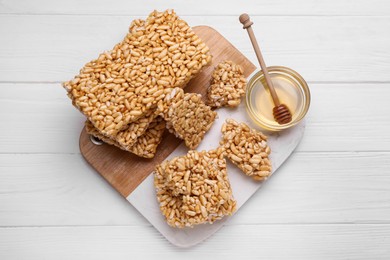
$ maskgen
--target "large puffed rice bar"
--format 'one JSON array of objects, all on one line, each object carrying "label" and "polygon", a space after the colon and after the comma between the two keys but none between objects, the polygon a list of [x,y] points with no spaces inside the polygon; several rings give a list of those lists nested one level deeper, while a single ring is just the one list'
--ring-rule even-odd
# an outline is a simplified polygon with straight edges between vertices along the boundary
[{"label": "large puffed rice bar", "polygon": [[[165,122],[159,117],[153,120],[149,125],[146,131],[140,136],[136,140],[132,146],[124,146],[119,142],[115,139],[108,138],[108,137],[103,135],[93,126],[91,122],[87,120],[85,123],[87,133],[99,139],[108,144],[113,145],[121,149],[132,153],[138,156],[146,158],[153,158],[156,152],[157,147],[161,141],[165,128]],[[124,132],[129,131],[129,129],[122,131]]]},{"label": "large puffed rice bar", "polygon": [[223,149],[219,149],[207,152],[203,151],[199,152],[194,150],[188,152],[186,156],[177,157],[169,161],[165,161],[156,167],[154,182],[157,193],[157,199],[160,205],[160,209],[170,226],[179,228],[192,226],[205,223],[211,223],[225,216],[230,215],[236,210],[236,202],[233,197],[231,188],[226,169],[226,161],[223,154]]},{"label": "large puffed rice bar", "polygon": [[194,149],[200,144],[205,134],[210,128],[216,118],[217,114],[216,112],[211,110],[211,107],[207,106],[202,100],[200,94],[190,93],[185,93],[181,88],[175,88],[170,94],[165,97],[166,98],[158,103],[158,111],[160,111],[160,115],[166,120],[168,130],[173,133],[178,137],[184,140],[187,147]]},{"label": "large puffed rice bar", "polygon": [[236,64],[231,61],[225,61],[218,64],[215,69],[212,75],[212,81],[207,93],[208,98],[207,103],[209,106],[216,107],[228,106],[231,107],[236,107],[240,104],[242,95],[245,95],[246,87],[246,79],[243,74],[243,70],[241,66]]},{"label": "large puffed rice bar", "polygon": [[153,11],[146,20],[134,20],[131,25],[127,36],[110,51],[101,54],[98,58],[86,64],[74,79],[63,84],[74,104],[92,123],[101,133],[109,137],[126,128],[128,124],[137,120],[155,107],[156,103],[175,87],[184,87],[186,83],[206,65],[212,60],[208,48],[192,30],[185,21],[179,18],[174,11],[168,10],[164,12]]},{"label": "large puffed rice bar", "polygon": [[243,123],[238,123],[232,119],[228,119],[222,127],[223,138],[221,144],[225,149],[227,157],[247,175],[253,177],[254,180],[260,181],[266,179],[271,173],[271,162],[269,156],[271,150],[267,143],[267,137],[260,132],[250,128],[249,126]]}]

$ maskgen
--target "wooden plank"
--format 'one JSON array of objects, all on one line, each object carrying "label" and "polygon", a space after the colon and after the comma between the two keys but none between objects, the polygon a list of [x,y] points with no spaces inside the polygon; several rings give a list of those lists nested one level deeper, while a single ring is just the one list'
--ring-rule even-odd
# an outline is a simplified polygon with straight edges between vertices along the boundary
[{"label": "wooden plank", "polygon": [[390,213],[390,153],[361,153],[294,153],[287,163],[256,194],[254,198],[248,201],[239,212],[236,218],[232,219],[232,224],[261,223],[389,223]]},{"label": "wooden plank", "polygon": [[[180,250],[173,247],[100,177],[84,162],[78,152],[78,136],[84,118],[72,108],[58,84],[10,84],[6,82],[58,82],[69,79],[87,61],[122,38],[132,17],[144,16],[153,8],[175,7],[193,24],[207,24],[215,27],[255,63],[255,59],[245,34],[235,31],[236,17],[243,11],[254,14],[256,33],[260,38],[269,65],[277,64],[289,66],[297,70],[310,82],[362,82],[358,84],[311,84],[314,102],[308,116],[306,135],[298,151],[389,151],[388,89],[389,75],[389,6],[386,0],[363,1],[335,0],[313,3],[308,0],[289,1],[279,0],[266,2],[251,0],[242,5],[232,1],[219,1],[153,2],[149,0],[136,4],[125,0],[109,1],[51,1],[45,0],[25,1],[1,0],[0,5],[0,33],[4,36],[0,42],[0,81],[7,84],[0,84],[0,115],[2,119],[0,130],[0,157],[0,226],[59,225],[127,225],[115,227],[0,228],[0,259],[11,259],[98,259],[179,258],[197,259],[209,256],[211,252],[218,258],[231,259],[260,257],[266,259],[390,259],[389,196],[389,152],[337,153],[296,153],[287,164],[240,212],[227,227],[203,244],[189,250]],[[60,153],[32,155],[23,153]],[[381,82],[387,84],[372,84],[363,82]],[[350,97],[345,103],[340,97]]]},{"label": "wooden plank", "polygon": [[97,173],[91,168],[79,154],[33,155],[29,154],[15,155],[7,155],[1,154],[0,159],[0,226],[27,226],[34,225],[38,226],[73,225],[146,225],[147,221]]},{"label": "wooden plank", "polygon": [[93,0],[81,1],[74,0],[66,1],[34,0],[36,1],[21,0],[17,1],[9,0],[3,0],[0,9],[0,13],[11,14],[82,14],[127,15],[137,15],[144,16],[154,9],[161,10],[168,8],[172,8],[185,15],[238,15],[243,12],[248,12],[253,15],[389,15],[390,11],[387,0],[375,0],[367,1],[361,0],[352,2],[347,0],[318,1],[314,3],[309,0],[298,0],[293,2],[285,0],[263,1],[250,0],[238,5],[236,1],[224,1],[222,5],[220,1],[194,0],[188,0],[184,2],[170,0],[162,1],[144,0],[141,5],[134,1],[122,0],[118,0],[114,2],[107,0],[102,0],[97,3]]},{"label": "wooden plank", "polygon": [[[268,65],[282,65],[296,69],[308,82],[390,82],[388,70],[390,63],[390,39],[387,33],[390,29],[390,16],[376,17],[362,16],[344,17],[334,16],[328,17],[302,16],[253,16],[254,28]],[[103,51],[109,49],[123,38],[131,21],[137,16],[108,16],[90,15],[86,16],[64,15],[1,15],[0,20],[0,35],[8,35],[0,40],[0,82],[60,82],[72,78],[85,63],[94,58]],[[206,24],[215,28],[256,65],[256,60],[249,40],[236,16],[182,16],[192,25]]]},{"label": "wooden plank", "polygon": [[390,259],[390,225],[379,224],[363,225],[353,224],[349,225],[332,224],[328,225],[243,225],[225,227],[204,243],[189,249],[180,249],[171,245],[152,227],[141,227],[137,226],[123,227],[78,227],[28,228],[0,228],[0,254],[3,259],[120,259],[198,259],[202,257],[207,258],[212,254],[214,259],[258,259],[334,259]]},{"label": "wooden plank", "polygon": [[[390,122],[386,111],[390,111],[390,103],[387,99],[390,95],[390,87],[386,84],[314,84],[310,84],[312,99],[311,107],[307,116],[307,121],[305,135],[297,150],[302,151],[382,151],[390,149]],[[0,128],[0,153],[79,153],[79,147],[78,143],[80,132],[83,126],[84,118],[72,105],[65,92],[59,84],[15,84],[5,83],[0,85],[0,118],[2,118],[2,124]],[[28,134],[26,134],[26,126],[28,126]],[[344,97],[348,97],[346,102]]]},{"label": "wooden plank", "polygon": [[[295,153],[261,189],[245,204],[230,222],[235,225],[242,224],[303,223],[390,223],[390,152],[363,152],[359,153]],[[79,154],[22,154],[16,155],[0,154],[0,226],[4,226],[105,225],[148,225],[147,221],[85,162]]]},{"label": "wooden plank", "polygon": [[[94,168],[120,193],[126,198],[154,169],[156,165],[160,163],[172,153],[179,145],[182,142],[172,134],[167,133],[164,137],[154,158],[152,159],[146,159],[133,155],[109,145],[96,146],[91,142],[87,133],[83,130],[80,137],[80,149],[81,153],[90,164]],[[206,101],[207,87],[210,83],[210,79],[214,69],[219,63],[229,59],[242,67],[246,78],[255,70],[255,66],[247,59],[221,35],[211,27],[203,26],[198,26],[193,28],[195,32],[206,44],[210,49],[210,53],[213,58],[211,64],[189,82],[184,90],[187,92],[193,92],[201,94]]]},{"label": "wooden plank", "polygon": [[82,114],[72,107],[70,99],[66,95],[66,91],[58,84],[0,84],[0,115],[2,122],[0,129],[0,153],[79,153],[79,134],[83,127],[85,119]]},{"label": "wooden plank", "polygon": [[388,99],[390,92],[389,84],[382,84],[376,85],[363,83],[361,84],[310,84],[312,100],[310,109],[307,116],[307,120],[305,136],[297,149],[299,151],[361,151],[368,150],[373,151],[386,150],[390,150],[390,135],[386,134],[390,131],[390,123],[388,113],[390,106]]}]

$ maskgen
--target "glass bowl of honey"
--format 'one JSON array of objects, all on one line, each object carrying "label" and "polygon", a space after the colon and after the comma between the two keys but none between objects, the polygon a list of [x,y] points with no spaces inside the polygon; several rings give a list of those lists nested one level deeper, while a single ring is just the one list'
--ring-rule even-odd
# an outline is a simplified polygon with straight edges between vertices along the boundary
[{"label": "glass bowl of honey", "polygon": [[248,113],[255,123],[265,130],[272,131],[280,131],[291,127],[299,123],[305,117],[310,105],[310,91],[306,82],[299,74],[290,68],[279,66],[271,66],[267,68],[275,89],[279,97],[281,103],[286,105],[290,110],[292,114],[292,120],[290,123],[281,125],[276,122],[273,116],[273,111],[274,105],[265,80],[262,70],[254,72],[247,84],[246,97],[246,107]]}]

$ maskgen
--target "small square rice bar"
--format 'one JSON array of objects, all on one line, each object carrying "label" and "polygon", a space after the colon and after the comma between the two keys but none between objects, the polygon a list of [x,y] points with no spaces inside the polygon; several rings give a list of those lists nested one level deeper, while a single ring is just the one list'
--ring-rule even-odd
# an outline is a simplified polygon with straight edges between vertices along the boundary
[{"label": "small square rice bar", "polygon": [[189,80],[211,61],[209,49],[205,44],[192,30],[185,21],[181,19],[171,9],[164,12],[153,11],[146,20],[134,20],[126,37],[111,50],[101,54],[98,58],[86,64],[75,78],[63,84],[74,104],[102,134],[111,137],[120,131],[126,128],[128,124],[134,122],[156,106],[157,102],[161,99],[175,87],[184,87]]},{"label": "small square rice bar", "polygon": [[160,115],[166,120],[168,130],[173,133],[179,138],[183,139],[187,147],[194,149],[199,145],[207,131],[209,130],[216,118],[217,114],[216,112],[211,110],[211,107],[207,106],[202,100],[200,94],[190,93],[185,93],[181,88],[175,88],[171,93],[167,95],[165,99],[159,102],[158,107],[158,111],[160,111]]},{"label": "small square rice bar", "polygon": [[270,176],[272,170],[271,162],[269,156],[271,152],[270,148],[267,143],[267,137],[254,129],[250,129],[249,126],[243,123],[238,123],[232,119],[228,119],[222,127],[223,138],[221,144],[224,148],[227,156],[231,162],[239,167],[246,175],[250,176],[257,181],[261,181]]},{"label": "small square rice bar", "polygon": [[[109,138],[107,136],[103,135],[93,126],[91,122],[87,120],[85,123],[87,133],[99,139],[108,144],[113,145],[121,149],[132,153],[138,156],[146,158],[153,158],[156,152],[157,147],[161,141],[165,128],[165,124],[164,120],[160,117],[153,119],[146,131],[140,136],[136,139],[135,143],[131,146],[124,146],[119,142],[115,139]],[[130,130],[124,130],[125,132]]]},{"label": "small square rice bar", "polygon": [[226,169],[226,161],[224,158],[223,149],[219,149],[207,152],[203,151],[199,152],[195,150],[191,150],[185,156],[177,157],[169,161],[165,161],[156,167],[154,182],[157,194],[157,199],[160,205],[160,210],[165,217],[168,224],[173,227],[183,228],[205,223],[211,223],[225,216],[230,215],[236,210],[236,202],[233,197],[231,188]]},{"label": "small square rice bar", "polygon": [[231,61],[225,61],[218,64],[215,69],[212,75],[212,81],[207,93],[207,104],[212,107],[220,107],[225,106],[232,107],[236,107],[240,104],[242,95],[245,95],[246,87],[246,79],[243,74],[243,70],[241,66],[236,64]]}]

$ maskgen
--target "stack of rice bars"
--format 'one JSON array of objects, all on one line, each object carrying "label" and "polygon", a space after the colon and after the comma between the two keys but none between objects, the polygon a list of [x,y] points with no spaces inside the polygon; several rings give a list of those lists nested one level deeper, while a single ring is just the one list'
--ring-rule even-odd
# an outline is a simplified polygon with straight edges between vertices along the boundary
[{"label": "stack of rice bars", "polygon": [[63,84],[73,104],[77,108],[87,117],[86,126],[87,132],[105,142],[145,158],[153,158],[157,147],[161,140],[165,127],[165,122],[156,111],[157,104],[176,87],[183,88],[202,68],[210,63],[211,57],[208,47],[202,41],[192,30],[185,21],[181,20],[171,9],[164,12],[153,11],[146,20],[134,20],[129,28],[129,32],[122,42],[118,43],[112,50],[101,54],[98,58],[86,64],[74,79]]}]

